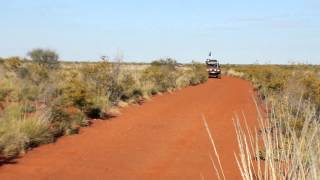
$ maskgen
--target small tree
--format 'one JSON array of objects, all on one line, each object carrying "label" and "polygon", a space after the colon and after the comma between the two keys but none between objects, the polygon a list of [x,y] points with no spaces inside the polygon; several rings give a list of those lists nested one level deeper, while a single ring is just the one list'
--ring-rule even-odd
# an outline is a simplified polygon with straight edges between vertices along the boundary
[{"label": "small tree", "polygon": [[28,55],[32,60],[33,61],[39,64],[40,66],[45,67],[51,69],[55,69],[59,67],[59,55],[54,51],[47,49],[34,49],[28,53]]}]

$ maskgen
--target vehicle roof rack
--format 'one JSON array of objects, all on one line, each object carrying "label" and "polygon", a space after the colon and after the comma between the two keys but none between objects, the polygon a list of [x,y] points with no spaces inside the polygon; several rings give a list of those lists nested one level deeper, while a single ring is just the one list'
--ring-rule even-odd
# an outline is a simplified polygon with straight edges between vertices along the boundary
[{"label": "vehicle roof rack", "polygon": [[210,65],[213,64],[218,64],[218,60],[214,59],[207,59],[206,62],[206,64]]}]

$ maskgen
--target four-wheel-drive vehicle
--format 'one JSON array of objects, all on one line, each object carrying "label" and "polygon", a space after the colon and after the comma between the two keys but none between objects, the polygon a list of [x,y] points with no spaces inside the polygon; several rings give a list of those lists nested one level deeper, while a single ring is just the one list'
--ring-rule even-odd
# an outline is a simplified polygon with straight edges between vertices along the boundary
[{"label": "four-wheel-drive vehicle", "polygon": [[209,77],[215,77],[220,79],[221,77],[221,70],[220,65],[218,61],[219,60],[212,59],[208,59],[206,60],[207,68],[207,69]]}]

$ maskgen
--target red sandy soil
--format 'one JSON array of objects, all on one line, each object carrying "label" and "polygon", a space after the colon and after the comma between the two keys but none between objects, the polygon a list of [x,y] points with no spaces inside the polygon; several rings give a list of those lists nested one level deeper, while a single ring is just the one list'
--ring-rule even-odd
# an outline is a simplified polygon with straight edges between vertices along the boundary
[{"label": "red sandy soil", "polygon": [[249,82],[231,77],[224,77],[220,79],[211,79],[204,84],[153,97],[142,105],[132,105],[121,110],[121,116],[103,121],[96,121],[91,127],[82,129],[80,134],[59,139],[56,143],[42,146],[31,151],[14,163],[0,166],[0,180],[7,180],[18,179],[27,180],[64,179],[68,180],[75,179],[86,179],[90,180],[99,179],[121,180],[137,179],[141,180],[162,179],[184,180],[191,179],[217,179],[209,156],[210,152],[214,158],[214,153],[203,123],[203,115],[207,120],[218,150],[226,178],[232,180],[241,178],[233,153],[238,152],[235,131],[232,119],[237,113],[240,117],[244,112],[250,127],[256,126],[257,111],[253,100],[254,92]]}]

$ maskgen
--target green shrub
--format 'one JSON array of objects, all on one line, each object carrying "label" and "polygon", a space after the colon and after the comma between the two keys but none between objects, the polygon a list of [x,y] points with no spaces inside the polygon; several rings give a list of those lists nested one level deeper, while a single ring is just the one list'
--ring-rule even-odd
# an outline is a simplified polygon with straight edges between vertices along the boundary
[{"label": "green shrub", "polygon": [[143,96],[143,93],[141,89],[136,88],[136,90],[135,88],[132,92],[132,96],[135,98],[138,98]]},{"label": "green shrub", "polygon": [[292,113],[296,113],[300,107],[297,106],[301,100],[310,102],[315,105],[316,109],[320,112],[320,77],[318,73],[319,66],[307,65],[240,65],[236,66],[226,66],[226,68],[231,68],[238,72],[242,72],[246,75],[243,77],[253,82],[254,86],[259,92],[261,97],[274,96],[274,99],[287,96],[290,100],[290,104],[293,106],[294,105]]},{"label": "green shrub", "polygon": [[177,80],[177,87],[179,88],[183,88],[188,86],[191,85],[191,79],[193,76],[191,69],[187,69],[189,70],[181,70],[179,74],[179,76]]},{"label": "green shrub", "polygon": [[46,68],[44,68],[38,64],[37,64],[31,63],[33,64],[28,64],[26,67],[30,73],[28,77],[32,84],[37,85],[37,86],[41,84],[41,83],[48,82],[50,77],[49,75],[50,71]]},{"label": "green shrub", "polygon": [[9,96],[13,93],[14,89],[14,83],[9,81],[11,80],[7,78],[2,78],[4,79],[0,79],[0,101],[4,101],[8,96],[9,99]]},{"label": "green shrub", "polygon": [[37,109],[36,108],[33,104],[27,103],[26,103],[23,108],[23,111],[26,113],[32,113],[36,112]]},{"label": "green shrub", "polygon": [[190,85],[195,85],[203,83],[207,81],[208,79],[208,74],[206,70],[206,66],[203,64],[198,63],[194,62],[193,62],[191,66],[191,70],[190,72],[192,75],[190,79]]},{"label": "green shrub", "polygon": [[22,60],[18,57],[9,57],[11,58],[7,58],[4,62],[4,65],[7,70],[12,71],[17,71],[17,69],[21,67],[22,63]]},{"label": "green shrub", "polygon": [[98,63],[84,66],[81,70],[83,72],[84,80],[86,83],[92,87],[91,95],[94,96],[108,96],[111,103],[115,105],[121,97],[122,93],[123,93],[123,89],[115,72],[115,70],[112,64],[106,61],[103,61]]},{"label": "green shrub", "polygon": [[41,115],[36,115],[38,116],[33,116],[28,118],[22,119],[19,125],[20,132],[25,135],[28,139],[26,142],[25,146],[29,148],[36,147],[42,144],[53,142],[54,138],[52,134],[50,133],[49,124],[47,117],[41,117]]},{"label": "green shrub", "polygon": [[23,109],[23,105],[15,103],[13,104],[8,105],[2,113],[1,115],[1,119],[6,122],[12,122],[10,121],[14,122],[18,121],[22,119],[24,115]]},{"label": "green shrub", "polygon": [[148,82],[148,81],[154,84],[154,88],[156,91],[165,92],[169,90],[175,89],[177,87],[178,71],[176,67],[176,61],[175,61],[171,59],[164,59],[166,60],[161,60],[152,62],[150,67],[144,70],[141,79],[142,82]]},{"label": "green shrub", "polygon": [[104,118],[107,113],[107,112],[112,105],[108,96],[95,96],[92,102],[91,101],[91,105],[86,108],[85,111],[88,117],[94,119]]},{"label": "green shrub", "polygon": [[40,91],[39,87],[32,85],[26,85],[21,87],[20,91],[16,92],[15,96],[16,96],[18,101],[22,101],[27,100],[33,101],[37,100],[40,93]]},{"label": "green shrub", "polygon": [[120,99],[122,95],[124,90],[123,87],[116,81],[114,80],[113,79],[108,87],[106,94],[109,98],[109,101],[114,105],[116,105]]},{"label": "green shrub", "polygon": [[0,123],[2,127],[0,127],[0,160],[3,159],[5,160],[10,159],[16,157],[22,152],[26,149],[26,143],[28,140],[28,139],[25,134],[21,133],[18,129],[14,128],[11,128],[10,131],[2,129],[5,128],[2,123]]},{"label": "green shrub", "polygon": [[16,73],[18,77],[18,78],[23,79],[31,78],[30,77],[30,72],[28,68],[26,67],[19,67],[16,72]]},{"label": "green shrub", "polygon": [[74,134],[78,133],[80,127],[86,126],[88,125],[88,121],[86,119],[84,114],[80,111],[68,112],[62,108],[54,107],[51,111],[51,116],[50,120],[51,126],[51,130],[54,136],[57,137],[64,135],[67,135]]},{"label": "green shrub", "polygon": [[46,115],[42,113],[38,113],[31,116],[27,115],[24,111],[23,106],[17,104],[13,104],[7,107],[6,107],[0,119],[0,156],[6,159],[15,157],[28,148],[31,148],[45,143],[52,142],[53,138],[49,130],[49,122]]},{"label": "green shrub", "polygon": [[9,95],[12,90],[10,89],[2,89],[1,87],[0,92],[0,101],[4,101],[7,96]]},{"label": "green shrub", "polygon": [[68,113],[70,113],[70,117],[71,119],[70,121],[65,123],[66,127],[69,127],[65,129],[65,135],[70,135],[79,133],[80,128],[83,127],[87,126],[89,125],[89,121],[88,121],[86,116],[85,115],[85,114],[80,111],[76,112]]},{"label": "green shrub", "polygon": [[88,117],[94,119],[98,119],[103,117],[103,115],[104,117],[103,112],[100,107],[96,106],[91,106],[87,108],[86,108],[85,112]]},{"label": "green shrub", "polygon": [[51,122],[51,129],[53,133],[54,136],[57,137],[61,136],[65,134],[65,130],[69,127],[66,127],[65,122],[70,120],[70,115],[64,111],[60,108],[56,108],[54,107],[51,111],[51,118],[50,116]]},{"label": "green shrub", "polygon": [[313,74],[308,74],[304,76],[301,81],[302,81],[302,83],[305,87],[304,98],[307,99],[311,99],[317,106],[319,110],[320,108],[320,78],[318,78]]},{"label": "green shrub", "polygon": [[89,93],[88,86],[78,77],[79,75],[78,74],[74,74],[69,81],[65,82],[61,88],[61,95],[63,96],[64,104],[68,106],[71,105],[75,106],[81,109],[83,109],[87,106],[90,105],[90,98],[91,98]]},{"label": "green shrub", "polygon": [[152,95],[156,95],[158,93],[157,89],[153,88],[150,90],[150,94]]},{"label": "green shrub", "polygon": [[120,99],[123,101],[126,101],[130,99],[131,98],[136,98],[138,96],[143,96],[138,93],[139,90],[135,87],[137,87],[137,83],[136,81],[131,74],[125,72],[120,82],[120,84],[122,91]]},{"label": "green shrub", "polygon": [[106,94],[106,91],[108,87],[112,84],[112,81],[114,81],[114,77],[112,75],[113,68],[112,64],[106,61],[102,61],[102,62],[97,63],[83,66],[80,70],[83,73],[84,81],[90,83],[94,88],[96,92],[95,93],[99,95],[102,94]]}]

